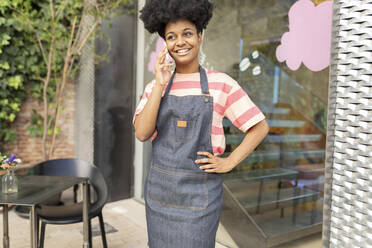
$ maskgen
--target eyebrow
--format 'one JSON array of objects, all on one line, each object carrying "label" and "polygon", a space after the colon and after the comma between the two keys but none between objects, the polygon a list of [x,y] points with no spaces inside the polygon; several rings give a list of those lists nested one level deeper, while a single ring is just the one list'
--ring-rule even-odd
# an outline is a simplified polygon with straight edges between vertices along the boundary
[{"label": "eyebrow", "polygon": [[[191,28],[185,28],[183,31],[183,32],[189,30],[193,31],[193,29]],[[172,31],[169,32],[164,35],[167,36],[169,34],[174,34],[174,32]]]}]

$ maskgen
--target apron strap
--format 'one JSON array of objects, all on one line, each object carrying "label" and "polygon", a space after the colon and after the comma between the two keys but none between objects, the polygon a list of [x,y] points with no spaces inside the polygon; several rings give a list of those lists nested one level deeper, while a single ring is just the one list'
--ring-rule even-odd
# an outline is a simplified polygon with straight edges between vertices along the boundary
[{"label": "apron strap", "polygon": [[[205,70],[199,64],[200,80],[202,92],[204,94],[209,94],[208,80],[207,77]],[[176,70],[175,70],[172,75],[170,79],[164,94],[164,96],[167,96],[169,93],[176,73]]]},{"label": "apron strap", "polygon": [[170,91],[173,81],[173,80],[175,76],[176,70],[175,70],[172,75],[169,81],[166,89],[164,95],[164,97],[168,95]]},{"label": "apron strap", "polygon": [[208,81],[206,73],[204,69],[200,66],[199,65],[200,74],[200,78],[202,93],[205,94],[209,94]]}]

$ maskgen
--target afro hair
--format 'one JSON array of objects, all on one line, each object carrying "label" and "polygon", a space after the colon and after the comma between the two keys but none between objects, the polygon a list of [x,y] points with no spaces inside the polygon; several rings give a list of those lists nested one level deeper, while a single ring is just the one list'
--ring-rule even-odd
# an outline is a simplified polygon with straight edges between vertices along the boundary
[{"label": "afro hair", "polygon": [[208,23],[212,16],[213,9],[213,5],[207,0],[148,0],[147,2],[141,11],[140,18],[144,23],[145,28],[151,33],[158,32],[159,35],[164,38],[165,28],[168,23],[174,21],[181,19],[185,19],[189,21],[195,25],[198,32],[202,32],[206,27]]}]

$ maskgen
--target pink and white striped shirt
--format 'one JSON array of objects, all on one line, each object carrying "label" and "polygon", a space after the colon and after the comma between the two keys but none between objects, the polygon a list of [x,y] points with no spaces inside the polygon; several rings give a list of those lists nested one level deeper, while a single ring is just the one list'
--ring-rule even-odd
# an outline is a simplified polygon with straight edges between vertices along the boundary
[{"label": "pink and white striped shirt", "polygon": [[[211,132],[211,141],[214,155],[220,155],[224,153],[226,145],[225,142],[225,138],[222,121],[224,117],[228,118],[233,124],[235,126],[244,132],[265,118],[265,117],[256,105],[252,101],[247,94],[236,81],[226,74],[210,70],[206,70],[210,94],[213,98],[214,103],[213,110],[213,116]],[[181,96],[192,95],[201,95],[200,76],[199,72],[195,73],[185,74],[176,73],[169,95]],[[145,88],[144,93],[136,109],[133,120],[133,124],[136,117],[143,109],[151,93],[156,80],[152,80]],[[156,139],[157,133],[156,131],[153,135],[152,140]]]}]

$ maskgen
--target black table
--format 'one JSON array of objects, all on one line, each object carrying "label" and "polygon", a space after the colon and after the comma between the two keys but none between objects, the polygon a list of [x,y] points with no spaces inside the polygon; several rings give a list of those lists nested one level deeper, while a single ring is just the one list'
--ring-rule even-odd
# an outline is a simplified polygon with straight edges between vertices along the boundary
[{"label": "black table", "polygon": [[27,176],[18,176],[19,185],[17,193],[7,194],[2,194],[1,183],[0,184],[0,203],[3,207],[3,248],[9,248],[8,223],[8,204],[15,205],[30,206],[30,211],[31,247],[33,248],[37,248],[38,239],[37,234],[37,219],[36,206],[54,196],[76,184],[83,184],[83,227],[84,235],[83,248],[89,248],[88,235],[88,217],[89,203],[88,182],[88,178],[45,176],[38,176],[31,175]]}]

